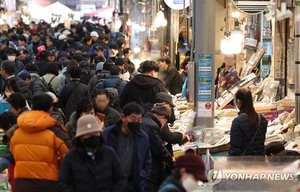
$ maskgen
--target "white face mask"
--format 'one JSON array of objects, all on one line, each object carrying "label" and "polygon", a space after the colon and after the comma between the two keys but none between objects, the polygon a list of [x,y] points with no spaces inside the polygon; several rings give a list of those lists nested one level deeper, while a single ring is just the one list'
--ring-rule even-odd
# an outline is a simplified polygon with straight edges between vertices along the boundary
[{"label": "white face mask", "polygon": [[182,183],[183,188],[188,192],[190,192],[194,190],[198,187],[198,182],[190,177],[187,177]]},{"label": "white face mask", "polygon": [[17,56],[7,56],[7,59],[10,61],[15,61],[16,57]]},{"label": "white face mask", "polygon": [[133,55],[130,55],[129,58],[131,61],[133,59]]}]

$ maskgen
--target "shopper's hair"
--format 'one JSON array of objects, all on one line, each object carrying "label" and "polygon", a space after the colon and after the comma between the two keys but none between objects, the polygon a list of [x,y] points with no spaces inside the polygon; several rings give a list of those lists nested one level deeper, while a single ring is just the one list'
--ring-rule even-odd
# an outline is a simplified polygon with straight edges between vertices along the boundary
[{"label": "shopper's hair", "polygon": [[143,110],[141,106],[142,105],[140,105],[135,102],[132,102],[128,103],[123,107],[122,112],[125,116],[128,116],[134,113],[137,114],[143,114]]},{"label": "shopper's hair", "polygon": [[15,114],[10,111],[6,111],[1,114],[0,115],[0,124],[1,130],[2,128],[5,132],[6,131],[10,128],[17,123],[17,118]]},{"label": "shopper's hair", "polygon": [[128,54],[131,49],[132,48],[125,48],[123,51],[124,55]]},{"label": "shopper's hair", "polygon": [[45,73],[48,74],[46,73],[52,74],[57,76],[58,74],[57,63],[55,62],[48,62],[45,67]]},{"label": "shopper's hair", "polygon": [[98,95],[106,95],[106,96],[109,101],[109,95],[108,90],[102,89],[100,90],[98,90],[95,95],[95,97],[96,99]]},{"label": "shopper's hair", "polygon": [[120,70],[119,66],[112,66],[110,69],[110,75],[119,75],[121,70]]},{"label": "shopper's hair", "polygon": [[155,72],[159,72],[159,66],[155,61],[149,60],[147,60],[143,62],[142,71],[142,73],[149,73],[154,70]]},{"label": "shopper's hair", "polygon": [[78,119],[80,117],[81,113],[86,112],[88,112],[92,110],[93,108],[94,110],[94,106],[92,100],[88,97],[84,97],[84,99],[83,97],[77,105],[76,110],[76,119]]},{"label": "shopper's hair", "polygon": [[80,77],[82,73],[82,71],[80,67],[78,66],[72,66],[68,68],[68,72],[69,72],[71,78],[80,78]]},{"label": "shopper's hair", "polygon": [[25,41],[23,42],[27,43],[27,38],[23,35],[19,36],[18,39],[20,41]]},{"label": "shopper's hair", "polygon": [[6,87],[7,87],[15,92],[16,92],[20,93],[21,91],[18,85],[16,80],[13,78],[8,80],[7,79],[7,83]]},{"label": "shopper's hair", "polygon": [[29,72],[32,72],[39,73],[39,67],[35,64],[29,63],[25,65],[24,69]]},{"label": "shopper's hair", "polygon": [[116,58],[115,61],[115,65],[118,66],[123,66],[125,64],[125,60],[122,58]]},{"label": "shopper's hair", "polygon": [[45,93],[41,93],[41,94],[34,95],[31,100],[31,106],[32,110],[41,110],[47,112],[48,112],[53,105],[53,100],[51,96]]},{"label": "shopper's hair", "polygon": [[72,59],[68,61],[67,66],[68,67],[74,66],[78,66],[79,65],[77,61],[74,59]]},{"label": "shopper's hair", "polygon": [[3,70],[5,70],[7,74],[11,75],[14,74],[15,66],[14,67],[14,62],[7,60],[3,60],[5,61],[2,61],[1,65]]},{"label": "shopper's hair", "polygon": [[26,100],[24,96],[20,93],[14,92],[16,93],[12,93],[7,99],[7,101],[13,108],[17,109],[16,110],[25,108],[26,106]]},{"label": "shopper's hair", "polygon": [[245,113],[248,115],[250,123],[253,127],[260,126],[259,124],[258,126],[258,116],[254,108],[252,98],[252,94],[250,90],[246,88],[240,88],[237,92],[235,96],[236,100],[240,100],[242,102],[240,110],[241,113]]},{"label": "shopper's hair", "polygon": [[285,149],[284,145],[283,143],[278,141],[273,141],[275,142],[272,142],[265,146],[265,152],[267,156],[276,155],[282,151],[286,150]]},{"label": "shopper's hair", "polygon": [[114,65],[113,61],[109,59],[110,60],[105,61],[103,65],[103,70],[105,70],[109,71],[112,66],[114,66]]},{"label": "shopper's hair", "polygon": [[162,57],[157,61],[166,62],[167,65],[170,65],[171,61],[169,57],[168,56],[164,56]]}]

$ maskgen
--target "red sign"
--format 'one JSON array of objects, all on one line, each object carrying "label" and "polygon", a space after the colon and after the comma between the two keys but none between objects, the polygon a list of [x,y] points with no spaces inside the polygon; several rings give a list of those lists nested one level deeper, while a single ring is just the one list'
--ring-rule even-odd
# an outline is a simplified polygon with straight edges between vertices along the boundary
[{"label": "red sign", "polygon": [[211,109],[211,103],[207,103],[206,102],[205,107],[207,110]]}]

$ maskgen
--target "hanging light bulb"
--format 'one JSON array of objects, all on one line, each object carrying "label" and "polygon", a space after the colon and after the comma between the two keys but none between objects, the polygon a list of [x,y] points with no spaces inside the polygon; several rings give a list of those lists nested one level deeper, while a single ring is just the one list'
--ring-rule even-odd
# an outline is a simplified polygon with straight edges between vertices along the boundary
[{"label": "hanging light bulb", "polygon": [[232,54],[231,47],[232,49],[231,44],[231,37],[229,36],[224,36],[221,40],[221,52],[224,54]]},{"label": "hanging light bulb", "polygon": [[134,53],[137,54],[141,52],[141,48],[137,45],[136,45],[133,50]]},{"label": "hanging light bulb", "polygon": [[144,22],[142,22],[140,26],[140,31],[144,32],[145,30],[146,32],[146,27]]},{"label": "hanging light bulb", "polygon": [[165,17],[164,18],[164,14],[161,10],[159,11],[158,11],[155,19],[155,23],[156,27],[163,27],[167,25],[167,21]]},{"label": "hanging light bulb", "polygon": [[127,26],[131,26],[132,24],[131,19],[129,18],[126,23]]},{"label": "hanging light bulb", "polygon": [[235,22],[235,25],[234,30],[231,31],[231,43],[235,51],[234,51],[235,53],[234,54],[240,53],[242,50],[242,45],[244,40],[244,36],[243,32],[239,27],[239,23],[237,19]]},{"label": "hanging light bulb", "polygon": [[240,12],[238,10],[234,10],[231,14],[232,17],[235,18],[239,18],[240,16]]}]

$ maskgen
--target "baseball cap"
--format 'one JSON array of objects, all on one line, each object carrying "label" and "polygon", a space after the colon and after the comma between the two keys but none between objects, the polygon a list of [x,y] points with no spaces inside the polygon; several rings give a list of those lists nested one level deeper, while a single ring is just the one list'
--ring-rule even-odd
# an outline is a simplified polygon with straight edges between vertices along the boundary
[{"label": "baseball cap", "polygon": [[102,71],[103,69],[104,62],[99,62],[96,66],[96,71]]},{"label": "baseball cap", "polygon": [[77,129],[75,137],[77,138],[77,137],[90,133],[98,132],[102,131],[102,129],[99,123],[99,122],[94,115],[87,114],[80,117],[77,122]]},{"label": "baseball cap", "polygon": [[62,34],[58,36],[58,39],[61,40],[65,40],[66,38],[67,37],[63,34]]},{"label": "baseball cap", "polygon": [[28,71],[24,70],[20,71],[17,75],[17,77],[22,78],[20,79],[24,80],[28,78],[31,77],[30,73]]},{"label": "baseball cap", "polygon": [[103,47],[99,45],[95,47],[95,51],[99,51],[99,50],[103,51]]},{"label": "baseball cap", "polygon": [[96,31],[92,31],[90,34],[91,37],[95,36],[96,37],[97,37],[98,39],[99,35]]},{"label": "baseball cap", "polygon": [[39,54],[41,52],[47,49],[46,48],[44,45],[40,45],[37,49]]},{"label": "baseball cap", "polygon": [[79,63],[79,67],[82,68],[87,67],[88,66],[88,62],[86,61],[80,61]]},{"label": "baseball cap", "polygon": [[55,50],[52,49],[47,51],[48,52],[48,56],[54,56],[55,54]]},{"label": "baseball cap", "polygon": [[156,103],[152,108],[151,112],[159,115],[165,116],[166,118],[170,118],[171,116],[171,110],[170,106],[164,103]]},{"label": "baseball cap", "polygon": [[172,100],[172,96],[165,92],[160,92],[155,95],[155,99],[156,101],[160,101],[165,102],[169,104],[173,107],[175,107],[175,106]]},{"label": "baseball cap", "polygon": [[207,179],[205,175],[205,166],[200,156],[195,154],[194,150],[190,149],[188,149],[185,153],[185,154],[177,158],[174,164],[174,168],[185,168],[185,170],[189,173],[193,174],[196,179],[205,182],[207,182]]}]

